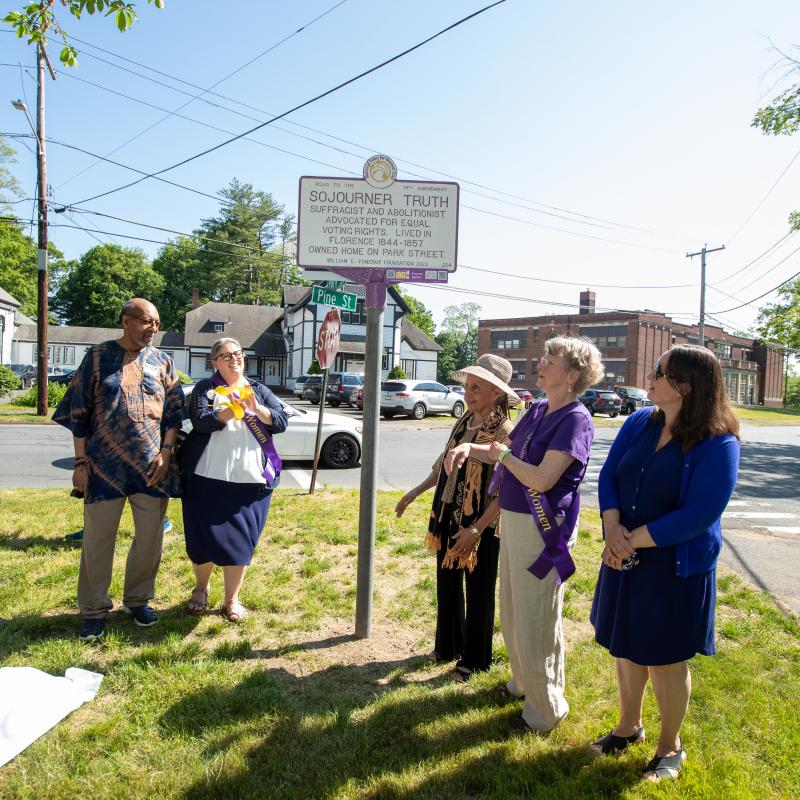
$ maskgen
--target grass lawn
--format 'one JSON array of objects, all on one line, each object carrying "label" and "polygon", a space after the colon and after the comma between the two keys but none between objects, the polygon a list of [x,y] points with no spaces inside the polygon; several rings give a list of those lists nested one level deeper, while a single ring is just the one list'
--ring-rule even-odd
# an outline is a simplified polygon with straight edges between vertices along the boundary
[{"label": "grass lawn", "polygon": [[[0,618],[0,666],[31,665],[55,674],[76,665],[105,674],[100,693],[0,770],[0,797],[21,800],[172,798],[437,798],[791,798],[800,796],[800,716],[800,625],[730,574],[719,576],[718,656],[694,660],[694,696],[683,734],[689,761],[677,784],[645,785],[638,778],[652,752],[658,729],[654,698],[648,690],[644,719],[651,741],[612,759],[593,758],[586,744],[615,723],[616,703],[611,657],[593,642],[588,617],[600,549],[597,514],[585,512],[575,553],[578,570],[566,589],[567,695],[573,711],[549,738],[511,736],[507,723],[520,713],[521,703],[498,700],[489,690],[510,674],[499,632],[493,669],[461,686],[447,681],[448,666],[428,662],[435,622],[434,561],[421,545],[429,506],[420,498],[398,522],[391,512],[399,493],[381,493],[378,507],[373,639],[353,639],[358,492],[321,491],[312,498],[287,490],[275,494],[270,520],[245,581],[241,600],[255,612],[241,626],[230,625],[216,612],[197,619],[182,610],[193,581],[182,543],[179,503],[170,506],[175,529],[166,539],[156,598],[160,624],[141,630],[119,612],[112,613],[106,641],[92,645],[79,643],[74,600],[80,551],[62,536],[81,526],[81,505],[60,491],[0,491]],[[118,600],[132,525],[126,510],[111,595]],[[222,577],[217,574],[210,601],[219,607]]]},{"label": "grass lawn", "polygon": [[735,407],[735,411],[740,421],[754,424],[769,425],[800,425],[800,408],[796,407],[778,408],[756,407]]},{"label": "grass lawn", "polygon": [[18,405],[11,403],[2,403],[0,406],[0,425],[5,424],[54,424],[50,418],[55,410],[54,408],[50,408],[47,416],[41,416],[37,415],[35,407],[30,407]]}]

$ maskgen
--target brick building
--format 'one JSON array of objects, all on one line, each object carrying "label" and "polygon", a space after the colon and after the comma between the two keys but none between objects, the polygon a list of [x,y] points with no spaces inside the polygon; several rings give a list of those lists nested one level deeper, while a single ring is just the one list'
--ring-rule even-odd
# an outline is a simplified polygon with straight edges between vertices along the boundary
[{"label": "brick building", "polygon": [[[674,322],[669,316],[653,311],[595,312],[596,294],[588,289],[581,293],[577,313],[479,321],[478,352],[501,355],[510,361],[514,370],[512,387],[534,387],[538,376],[536,365],[542,354],[544,341],[555,335],[582,335],[594,341],[603,355],[607,374],[602,386],[624,385],[646,387],[646,377],[662,353],[674,344],[699,344],[698,326]],[[783,349],[781,345],[729,334],[721,328],[706,324],[705,329],[705,346],[715,351],[720,360],[729,395],[736,404],[782,405],[783,370]]]}]

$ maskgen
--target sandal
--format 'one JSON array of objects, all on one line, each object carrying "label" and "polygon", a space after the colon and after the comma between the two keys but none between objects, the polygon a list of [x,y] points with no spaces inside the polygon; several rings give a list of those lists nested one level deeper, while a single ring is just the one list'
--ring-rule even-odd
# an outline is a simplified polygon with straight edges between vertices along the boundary
[{"label": "sandal", "polygon": [[458,666],[449,674],[449,678],[452,682],[459,683],[465,683],[472,674],[472,670],[463,666]]},{"label": "sandal", "polygon": [[249,613],[237,600],[235,602],[223,604],[222,609],[222,613],[228,621],[235,623],[242,621],[248,617]]},{"label": "sandal", "polygon": [[[682,766],[687,759],[687,755],[683,749],[681,741],[678,751],[672,755],[660,757],[656,755],[647,765],[644,771],[644,778],[653,782],[657,782],[663,779],[675,780],[679,777]],[[648,777],[651,773],[653,777]]]},{"label": "sandal", "polygon": [[[208,610],[208,590],[195,588],[192,592],[189,600],[186,605],[186,610],[190,613],[196,615],[202,615]],[[203,599],[195,599],[200,596]]]},{"label": "sandal", "polygon": [[630,736],[620,736],[613,733],[613,729],[609,733],[595,741],[591,744],[591,748],[597,755],[617,755],[623,751],[630,745],[642,742],[645,738],[645,731],[643,725]]}]

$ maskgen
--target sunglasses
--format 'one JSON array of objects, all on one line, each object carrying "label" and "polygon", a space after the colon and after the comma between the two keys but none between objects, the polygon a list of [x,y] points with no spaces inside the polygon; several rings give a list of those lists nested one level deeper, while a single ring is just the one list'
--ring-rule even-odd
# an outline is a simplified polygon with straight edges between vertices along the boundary
[{"label": "sunglasses", "polygon": [[232,361],[234,358],[238,360],[243,358],[243,350],[238,350],[228,353],[224,353],[220,354],[216,357],[228,362]]},{"label": "sunglasses", "polygon": [[653,374],[654,380],[658,381],[657,380],[664,377],[667,377],[665,372],[663,370],[660,362],[657,362]]}]

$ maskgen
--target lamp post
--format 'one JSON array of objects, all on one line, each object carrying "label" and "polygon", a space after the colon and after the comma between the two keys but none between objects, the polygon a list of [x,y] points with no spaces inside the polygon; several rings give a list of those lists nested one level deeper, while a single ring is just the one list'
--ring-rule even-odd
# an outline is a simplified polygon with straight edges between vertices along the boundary
[{"label": "lamp post", "polygon": [[48,220],[45,141],[45,57],[42,46],[38,44],[37,51],[37,124],[35,130],[25,103],[19,100],[11,102],[13,106],[24,113],[37,141],[38,234],[37,275],[37,415],[46,416],[48,412]]}]

